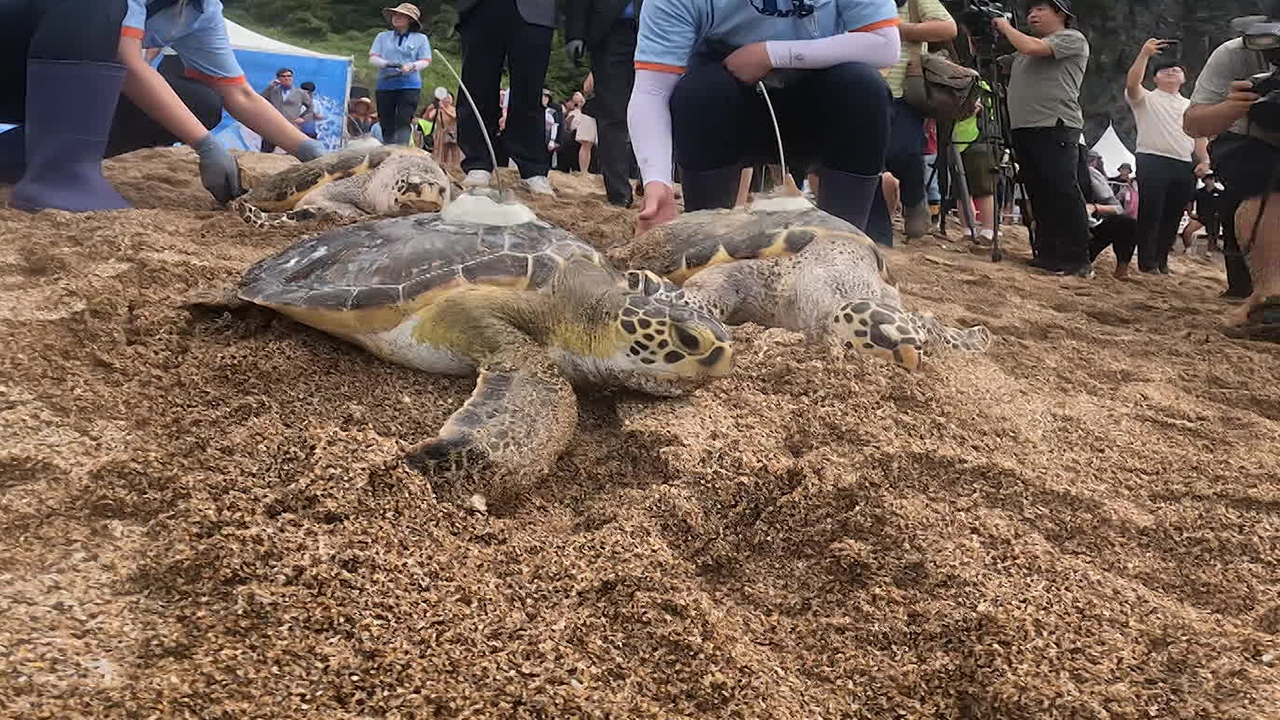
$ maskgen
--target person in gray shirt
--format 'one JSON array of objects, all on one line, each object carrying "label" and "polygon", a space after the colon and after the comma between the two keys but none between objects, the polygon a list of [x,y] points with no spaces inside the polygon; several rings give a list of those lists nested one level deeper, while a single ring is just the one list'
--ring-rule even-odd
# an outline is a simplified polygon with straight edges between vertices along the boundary
[{"label": "person in gray shirt", "polygon": [[1033,0],[1028,8],[1027,21],[1031,34],[1022,33],[1006,18],[993,19],[993,25],[1018,51],[1013,57],[1008,90],[1008,102],[1013,140],[1023,180],[1031,203],[1035,231],[1034,266],[1057,273],[1093,277],[1089,254],[1089,224],[1084,194],[1077,178],[1088,174],[1080,170],[1080,156],[1077,149],[1084,121],[1078,96],[1089,56],[1089,43],[1083,34],[1069,26],[1074,19],[1069,0]]},{"label": "person in gray shirt", "polygon": [[[1248,113],[1252,102],[1258,99],[1248,79],[1252,75],[1269,71],[1280,65],[1280,52],[1269,58],[1267,53],[1247,49],[1240,37],[1224,43],[1214,50],[1197,79],[1183,122],[1185,131],[1213,138],[1209,148],[1212,165],[1225,186],[1218,209],[1225,220],[1222,229],[1224,258],[1229,288],[1221,295],[1226,298],[1251,299],[1238,317],[1242,319],[1257,302],[1250,265],[1258,265],[1254,258],[1247,259],[1240,246],[1250,246],[1249,237],[1240,237],[1233,218],[1243,201],[1271,192],[1266,211],[1269,217],[1280,211],[1280,198],[1275,195],[1277,188],[1277,168],[1280,164],[1280,132],[1269,131],[1250,121]],[[1280,250],[1280,238],[1257,238],[1268,241]],[[1271,288],[1272,295],[1280,293],[1280,288]],[[1251,235],[1253,227],[1242,228]],[[1270,222],[1263,227],[1276,227]]]}]

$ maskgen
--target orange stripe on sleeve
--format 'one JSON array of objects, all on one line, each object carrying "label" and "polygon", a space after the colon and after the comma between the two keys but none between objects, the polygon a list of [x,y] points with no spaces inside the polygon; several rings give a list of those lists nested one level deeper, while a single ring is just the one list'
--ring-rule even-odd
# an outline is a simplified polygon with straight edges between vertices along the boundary
[{"label": "orange stripe on sleeve", "polygon": [[901,23],[900,18],[895,17],[863,26],[849,32],[868,32],[887,27],[896,26]]},{"label": "orange stripe on sleeve", "polygon": [[677,74],[683,74],[687,71],[685,67],[649,62],[635,62],[634,66],[636,70],[646,70]]},{"label": "orange stripe on sleeve", "polygon": [[142,39],[145,34],[142,29],[124,26],[122,26],[120,34],[123,37],[138,39]]},{"label": "orange stripe on sleeve", "polygon": [[229,78],[209,75],[188,67],[184,69],[184,76],[189,78],[194,79],[209,85],[224,86],[248,83],[244,75]]}]

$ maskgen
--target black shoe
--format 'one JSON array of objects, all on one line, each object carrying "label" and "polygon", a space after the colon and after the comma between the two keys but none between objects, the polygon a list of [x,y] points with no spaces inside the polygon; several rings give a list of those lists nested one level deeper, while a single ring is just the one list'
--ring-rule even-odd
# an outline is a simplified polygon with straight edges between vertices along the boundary
[{"label": "black shoe", "polygon": [[1056,263],[1043,256],[1032,259],[1029,264],[1033,267],[1049,272],[1059,272],[1061,267]]},{"label": "black shoe", "polygon": [[1056,274],[1063,276],[1068,276],[1077,277],[1085,279],[1091,279],[1095,277],[1095,273],[1092,264],[1085,264],[1070,268],[1065,268],[1057,271]]},{"label": "black shoe", "polygon": [[1163,264],[1158,267],[1158,272],[1163,275],[1171,275],[1173,274],[1171,270],[1167,264]]},{"label": "black shoe", "polygon": [[1250,295],[1250,293],[1245,293],[1239,290],[1229,288],[1222,292],[1218,297],[1225,300],[1246,300]]}]

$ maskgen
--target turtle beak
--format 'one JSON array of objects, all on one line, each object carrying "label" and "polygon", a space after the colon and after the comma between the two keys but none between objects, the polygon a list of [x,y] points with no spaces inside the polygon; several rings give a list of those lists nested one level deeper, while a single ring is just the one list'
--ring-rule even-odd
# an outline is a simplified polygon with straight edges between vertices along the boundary
[{"label": "turtle beak", "polygon": [[440,212],[450,201],[448,185],[442,185],[432,178],[420,177],[410,178],[404,194],[416,210],[420,212]]}]

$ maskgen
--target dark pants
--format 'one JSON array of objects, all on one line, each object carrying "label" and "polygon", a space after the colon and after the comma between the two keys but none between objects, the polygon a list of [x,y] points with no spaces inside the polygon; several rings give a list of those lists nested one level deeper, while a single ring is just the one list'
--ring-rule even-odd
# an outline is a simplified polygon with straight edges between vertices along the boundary
[{"label": "dark pants", "polygon": [[1021,176],[1029,198],[1035,219],[1037,264],[1048,269],[1075,270],[1089,263],[1089,228],[1084,196],[1077,178],[1081,176],[1082,155],[1079,150],[1080,130],[1059,125],[1055,127],[1021,128],[1012,130],[1014,143],[1019,159]]},{"label": "dark pants", "polygon": [[1090,261],[1096,260],[1099,254],[1108,247],[1112,247],[1118,264],[1125,265],[1131,261],[1137,245],[1138,224],[1136,220],[1126,215],[1107,216],[1100,224],[1092,229],[1089,247]]},{"label": "dark pants", "polygon": [[[778,117],[789,165],[807,167],[815,164],[848,173],[868,176],[881,174],[889,132],[890,94],[877,70],[862,63],[843,63],[823,70],[801,71],[783,88],[769,92]],[[676,161],[687,173],[704,172],[731,167],[743,167],[759,162],[778,163],[778,148],[766,105],[754,86],[740,82],[719,62],[691,68],[677,83],[670,102]]]},{"label": "dark pants", "polygon": [[[0,101],[0,122],[24,124],[27,78],[26,65],[28,59],[100,62],[115,62],[118,54],[119,33],[126,7],[125,0],[0,0]],[[125,96],[120,96],[104,155],[110,157],[142,148],[171,145],[180,141],[174,135],[147,115]],[[223,112],[221,97],[210,87],[183,76],[184,65],[176,56],[164,56],[158,70],[183,102],[206,128],[212,130],[221,120]],[[67,17],[76,17],[76,23],[67,22]]]},{"label": "dark pants", "polygon": [[1167,267],[1168,255],[1173,246],[1181,218],[1194,193],[1195,186],[1194,167],[1190,161],[1181,161],[1142,152],[1136,156],[1140,197],[1138,223],[1138,264],[1140,270],[1148,272]]},{"label": "dark pants", "polygon": [[1243,298],[1250,296],[1253,290],[1252,281],[1247,261],[1238,244],[1234,217],[1241,203],[1248,198],[1280,190],[1275,173],[1280,164],[1280,148],[1255,138],[1224,132],[1209,145],[1212,163],[1225,188],[1218,205],[1222,225],[1223,251],[1228,283],[1226,295]]},{"label": "dark pants", "polygon": [[[551,155],[547,151],[544,114],[541,98],[548,65],[553,33],[552,28],[529,24],[523,19],[516,6],[516,0],[482,0],[459,18],[463,57],[462,78],[471,91],[489,136],[495,137],[500,113],[499,100],[501,79],[504,65],[509,66],[510,76],[507,119],[504,132],[506,150],[519,168],[522,178],[548,175]],[[464,156],[461,168],[465,171],[494,169],[479,123],[469,103],[460,103],[458,107],[459,144]]]},{"label": "dark pants", "polygon": [[638,27],[636,19],[619,19],[613,23],[600,43],[589,48],[591,67],[595,84],[595,93],[590,103],[592,116],[597,121],[599,166],[603,176],[608,200],[615,205],[629,206],[633,199],[630,179],[633,154],[629,138],[627,122],[627,110],[634,83],[634,58]]},{"label": "dark pants", "polygon": [[[376,90],[375,96],[383,137],[386,144],[407,144],[410,136],[413,119],[419,101],[420,89],[406,89],[384,90]],[[264,140],[264,152],[270,152],[265,149],[266,144]]]},{"label": "dark pants", "polygon": [[[892,101],[890,129],[884,167],[899,180],[901,205],[906,208],[915,207],[925,200],[925,183],[923,159],[924,141],[924,119],[902,99],[898,98]],[[867,234],[874,240],[883,244],[891,244],[893,231],[890,210],[886,205],[882,185],[876,185],[876,195],[868,220]]]},{"label": "dark pants", "polygon": [[[100,62],[117,62],[121,24],[127,7],[126,0],[0,0],[0,122],[22,124],[25,113],[28,59]],[[74,98],[68,98],[68,111],[74,111]]]}]

